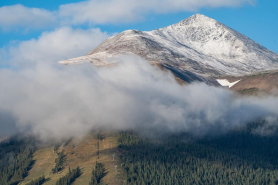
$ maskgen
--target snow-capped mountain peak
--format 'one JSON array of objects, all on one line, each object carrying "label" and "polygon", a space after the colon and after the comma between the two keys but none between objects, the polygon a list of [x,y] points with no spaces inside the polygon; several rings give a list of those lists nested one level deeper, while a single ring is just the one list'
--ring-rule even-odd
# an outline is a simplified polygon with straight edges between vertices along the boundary
[{"label": "snow-capped mountain peak", "polygon": [[60,62],[66,64],[84,61],[89,61],[96,65],[105,65],[109,64],[109,58],[115,56],[123,54],[135,54],[140,56],[151,62],[165,63],[180,70],[186,70],[205,76],[236,75],[249,74],[253,72],[278,68],[278,55],[255,42],[249,38],[223,24],[213,19],[201,14],[196,14],[178,23],[162,28],[147,32],[135,30],[129,30],[121,33],[108,39],[86,56]]},{"label": "snow-capped mountain peak", "polygon": [[202,14],[198,14],[200,13],[196,14],[195,14],[186,19],[183,20],[178,23],[177,23],[172,26],[181,26],[185,25],[198,24],[204,24],[213,22],[217,22],[217,21],[213,19]]}]

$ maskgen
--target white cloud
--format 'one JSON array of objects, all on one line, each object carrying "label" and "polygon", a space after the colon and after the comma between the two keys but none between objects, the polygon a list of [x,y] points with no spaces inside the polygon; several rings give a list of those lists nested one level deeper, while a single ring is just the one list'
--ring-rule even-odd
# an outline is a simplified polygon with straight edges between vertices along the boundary
[{"label": "white cloud", "polygon": [[65,18],[69,22],[73,24],[89,23],[96,24],[116,23],[129,22],[140,20],[145,18],[149,14],[153,13],[158,14],[170,13],[186,11],[196,11],[202,8],[236,7],[246,4],[254,3],[256,0],[139,0],[106,0],[102,1],[96,0],[89,0],[81,2],[63,5],[60,5],[59,16]]},{"label": "white cloud", "polygon": [[44,140],[75,136],[83,136],[93,129],[106,128],[110,130],[120,130],[133,129],[154,135],[158,134],[186,132],[198,137],[224,133],[236,127],[244,126],[250,121],[263,116],[278,117],[278,97],[272,97],[263,98],[249,97],[239,98],[227,89],[214,87],[203,84],[194,84],[182,86],[177,83],[172,75],[152,66],[146,61],[137,57],[130,56],[118,58],[123,63],[107,68],[97,68],[90,65],[64,66],[39,62],[32,66],[20,68],[16,70],[10,69],[0,69],[0,82],[2,89],[0,96],[0,110],[1,120],[7,120],[2,127],[9,131],[13,131],[15,125],[19,128],[26,128]]},{"label": "white cloud", "polygon": [[51,11],[35,8],[29,8],[22,5],[17,5],[0,7],[0,28],[6,30],[19,27],[25,30],[34,29],[39,29],[57,26],[58,25],[77,25],[86,23],[93,24],[99,24],[122,23],[132,22],[144,19],[148,14],[161,14],[188,11],[196,11],[202,8],[238,7],[247,4],[252,4],[257,0],[139,0],[88,0],[75,3],[61,5],[57,11]]},{"label": "white cloud", "polygon": [[7,31],[11,29],[19,28],[25,30],[23,31],[27,31],[31,29],[40,29],[47,28],[51,26],[53,26],[58,23],[57,22],[56,18],[57,18],[53,12],[44,9],[34,8],[29,8],[19,4],[16,5],[0,7],[0,28],[5,31]]},{"label": "white cloud", "polygon": [[50,32],[45,32],[37,39],[32,39],[27,41],[23,41],[11,47],[5,49],[6,52],[0,50],[0,55],[5,53],[5,59],[9,61],[14,65],[32,65],[35,63],[43,61],[44,62],[57,62],[57,61],[71,58],[85,55],[86,54],[105,40],[109,35],[103,32],[99,29],[90,29],[86,30],[80,29],[73,29],[69,27],[63,27]]}]

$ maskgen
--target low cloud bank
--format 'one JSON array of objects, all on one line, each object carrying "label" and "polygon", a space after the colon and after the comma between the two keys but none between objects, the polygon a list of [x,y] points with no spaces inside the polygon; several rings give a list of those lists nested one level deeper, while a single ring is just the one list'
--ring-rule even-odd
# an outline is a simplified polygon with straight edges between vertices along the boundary
[{"label": "low cloud bank", "polygon": [[[177,83],[172,74],[163,72],[159,69],[150,65],[147,61],[135,56],[123,56],[116,59],[121,61],[118,65],[107,68],[98,68],[88,64],[69,66],[39,62],[32,66],[17,68],[0,69],[0,82],[2,91],[0,95],[1,130],[13,130],[15,125],[17,130],[26,130],[38,136],[43,140],[58,139],[69,137],[83,136],[93,129],[106,128],[112,130],[127,130],[132,129],[148,133],[168,134],[173,133],[187,132],[196,137],[224,133],[236,127],[245,126],[248,122],[261,117],[268,117],[269,127],[262,128],[256,132],[263,135],[271,134],[277,128],[278,104],[278,98],[270,96],[265,98],[251,97],[238,97],[227,89],[214,87],[199,83],[182,86]],[[6,122],[3,120],[12,120]]]}]

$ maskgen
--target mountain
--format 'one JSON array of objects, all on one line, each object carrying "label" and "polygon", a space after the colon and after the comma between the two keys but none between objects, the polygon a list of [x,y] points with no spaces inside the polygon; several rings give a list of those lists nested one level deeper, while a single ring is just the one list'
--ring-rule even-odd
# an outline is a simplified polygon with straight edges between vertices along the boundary
[{"label": "mountain", "polygon": [[180,71],[184,73],[190,72],[195,74],[199,77],[213,77],[227,75],[239,76],[261,71],[276,69],[278,68],[278,55],[247,37],[223,24],[215,20],[200,14],[196,14],[176,24],[163,28],[150,31],[127,30],[115,36],[109,38],[100,45],[85,56],[59,62],[63,64],[69,64],[87,61],[91,62],[97,66],[103,66],[111,64],[108,58],[124,54],[134,54],[138,55],[152,63],[158,63],[164,65],[174,71]]}]

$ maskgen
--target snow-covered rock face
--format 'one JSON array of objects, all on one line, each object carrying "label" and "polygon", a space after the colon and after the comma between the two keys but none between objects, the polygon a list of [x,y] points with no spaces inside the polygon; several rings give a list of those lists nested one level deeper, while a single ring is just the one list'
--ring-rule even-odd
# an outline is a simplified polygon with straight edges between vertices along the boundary
[{"label": "snow-covered rock face", "polygon": [[[177,24],[155,31],[165,35],[195,50],[207,55],[222,59],[233,59],[237,56],[242,55],[247,48],[242,40],[238,38],[236,33],[232,30],[220,23],[203,15],[197,14]],[[244,38],[245,40],[249,38]]]},{"label": "snow-covered rock face", "polygon": [[84,61],[89,61],[96,65],[101,66],[106,65],[110,63],[109,58],[123,54],[135,54],[140,56],[151,62],[166,63],[180,70],[187,70],[205,76],[232,75],[242,75],[265,70],[278,69],[278,55],[255,42],[243,35],[215,20],[200,14],[196,14],[176,24],[163,28],[148,32],[133,30],[129,30],[121,33],[108,39],[86,56],[60,62],[65,64],[78,63]]},{"label": "snow-covered rock face", "polygon": [[[238,72],[236,70],[230,69],[231,72],[239,73],[241,72],[248,72],[254,70],[258,70],[268,68],[273,63],[278,63],[278,59],[277,54],[270,51],[243,35],[215,20],[199,14],[197,14],[189,18],[176,24],[159,30],[153,31],[154,34],[160,35],[164,35],[174,41],[176,41],[193,49],[201,53],[214,58],[218,60],[225,65],[229,65],[232,67],[238,68]],[[228,72],[229,70],[223,70]]]}]

